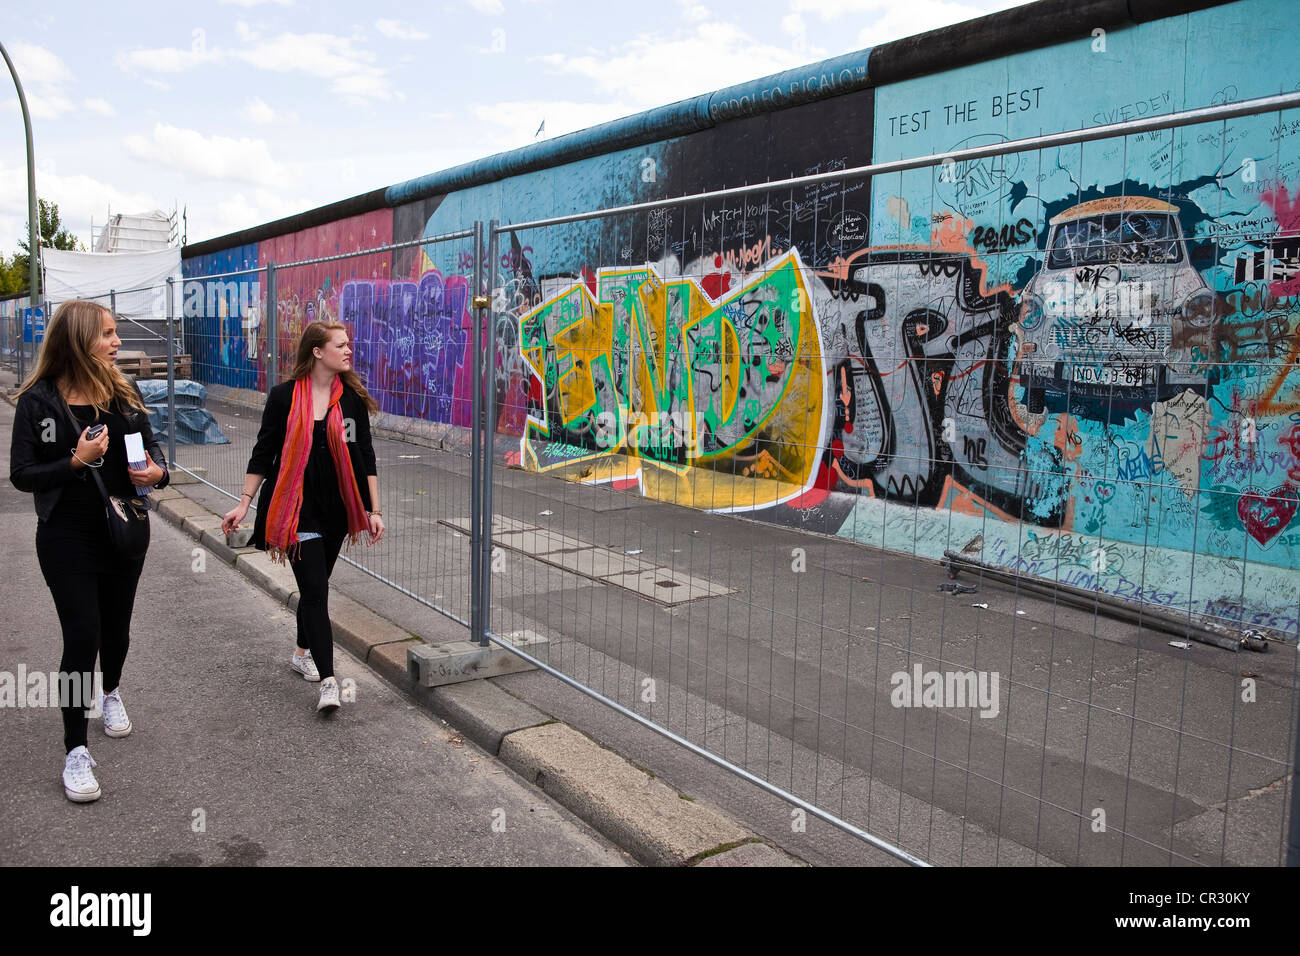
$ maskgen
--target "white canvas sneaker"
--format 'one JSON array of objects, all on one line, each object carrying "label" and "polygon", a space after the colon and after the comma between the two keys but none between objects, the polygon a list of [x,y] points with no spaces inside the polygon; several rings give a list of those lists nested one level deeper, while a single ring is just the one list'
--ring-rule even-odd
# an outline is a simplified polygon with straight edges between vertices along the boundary
[{"label": "white canvas sneaker", "polygon": [[120,687],[105,695],[102,702],[104,729],[105,734],[112,738],[119,738],[127,736],[132,731],[132,724],[127,715],[121,699]]},{"label": "white canvas sneaker", "polygon": [[313,682],[321,681],[319,673],[309,650],[302,655],[291,654],[290,664],[291,668],[301,674],[306,681]]},{"label": "white canvas sneaker", "polygon": [[328,714],[337,710],[340,705],[340,693],[337,681],[332,678],[322,682],[317,711]]},{"label": "white canvas sneaker", "polygon": [[65,794],[70,801],[81,803],[92,802],[101,798],[102,791],[91,769],[97,765],[84,746],[79,746],[66,755],[62,778]]}]

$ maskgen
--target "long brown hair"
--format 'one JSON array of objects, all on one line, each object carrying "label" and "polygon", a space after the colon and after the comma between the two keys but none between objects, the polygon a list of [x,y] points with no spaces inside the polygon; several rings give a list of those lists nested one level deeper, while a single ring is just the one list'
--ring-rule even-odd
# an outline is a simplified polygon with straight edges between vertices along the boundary
[{"label": "long brown hair", "polygon": [[83,300],[68,300],[59,305],[47,327],[44,342],[34,369],[19,391],[20,396],[42,379],[51,378],[54,383],[66,382],[76,391],[87,397],[92,405],[102,413],[106,413],[115,399],[121,408],[133,407],[142,412],[146,410],[134,387],[117,367],[104,361],[95,354],[103,334],[103,320],[113,314],[99,303]]},{"label": "long brown hair", "polygon": [[[314,348],[324,348],[333,332],[340,331],[347,332],[347,326],[342,323],[326,321],[313,321],[304,328],[298,346],[295,365],[290,377],[295,380],[309,376],[317,360],[313,353]],[[360,396],[371,414],[379,412],[379,404],[370,394],[353,368],[339,373],[340,380]]]}]

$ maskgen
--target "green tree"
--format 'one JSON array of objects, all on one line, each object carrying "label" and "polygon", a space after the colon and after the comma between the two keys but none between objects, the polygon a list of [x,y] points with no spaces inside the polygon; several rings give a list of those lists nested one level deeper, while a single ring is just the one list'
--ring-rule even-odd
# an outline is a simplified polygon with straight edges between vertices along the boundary
[{"label": "green tree", "polygon": [[[65,229],[56,203],[38,199],[38,212],[40,243],[42,247],[64,250],[81,250],[85,248],[76,237]],[[26,230],[19,242],[19,251],[7,262],[0,256],[0,283],[5,287],[4,291],[26,291],[29,284],[29,261],[30,251]],[[15,288],[8,288],[15,273],[21,283]]]},{"label": "green tree", "polygon": [[30,275],[25,271],[20,271],[16,266],[14,261],[16,257],[6,257],[0,253],[0,295],[21,292],[27,289]]}]

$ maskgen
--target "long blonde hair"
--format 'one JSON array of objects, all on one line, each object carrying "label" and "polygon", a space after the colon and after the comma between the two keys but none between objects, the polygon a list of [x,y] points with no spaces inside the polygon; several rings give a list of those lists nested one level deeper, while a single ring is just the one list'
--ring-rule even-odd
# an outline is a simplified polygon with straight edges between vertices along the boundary
[{"label": "long blonde hair", "polygon": [[146,410],[135,389],[119,369],[99,358],[95,353],[103,333],[103,318],[112,314],[105,306],[87,300],[67,300],[57,308],[46,330],[45,338],[35,368],[19,390],[19,396],[44,378],[51,378],[55,384],[63,380],[88,399],[102,413],[107,413],[115,398],[121,408],[133,407],[141,411]]},{"label": "long blonde hair", "polygon": [[[347,326],[340,322],[324,321],[313,321],[304,328],[298,346],[295,365],[290,377],[295,380],[302,379],[310,374],[317,360],[313,353],[314,348],[324,348],[334,330],[347,332]],[[372,414],[379,411],[379,405],[362,383],[359,376],[353,368],[339,373],[339,378],[362,398],[368,409]]]}]

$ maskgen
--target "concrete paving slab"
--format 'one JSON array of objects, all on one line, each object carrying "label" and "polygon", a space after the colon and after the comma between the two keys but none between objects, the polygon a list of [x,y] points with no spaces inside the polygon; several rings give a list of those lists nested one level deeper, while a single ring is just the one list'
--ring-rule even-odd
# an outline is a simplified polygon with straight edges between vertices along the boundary
[{"label": "concrete paving slab", "polygon": [[[502,533],[518,531],[538,530],[540,526],[507,516],[495,515],[492,522],[492,527],[494,536]],[[455,529],[467,535],[471,534],[471,522],[468,516],[441,519],[439,523]]]},{"label": "concrete paving slab", "polygon": [[596,578],[603,578],[610,575],[638,573],[652,569],[653,565],[630,556],[599,547],[587,547],[574,550],[564,549],[548,553],[540,557],[546,562],[587,577]]},{"label": "concrete paving slab", "polygon": [[737,593],[738,589],[724,587],[709,581],[683,574],[668,567],[660,567],[647,571],[603,576],[601,580],[636,592],[665,604],[676,605],[703,598],[708,598],[733,593]]},{"label": "concrete paving slab", "polygon": [[639,861],[652,865],[679,866],[697,856],[720,847],[752,839],[753,835],[710,805],[687,798],[565,724],[555,723],[510,733],[502,740],[500,759],[601,832],[631,852]]},{"label": "concrete paving slab", "polygon": [[548,531],[516,531],[493,536],[493,544],[531,555],[542,555],[566,549],[576,549],[590,546],[587,542],[556,532]]}]

